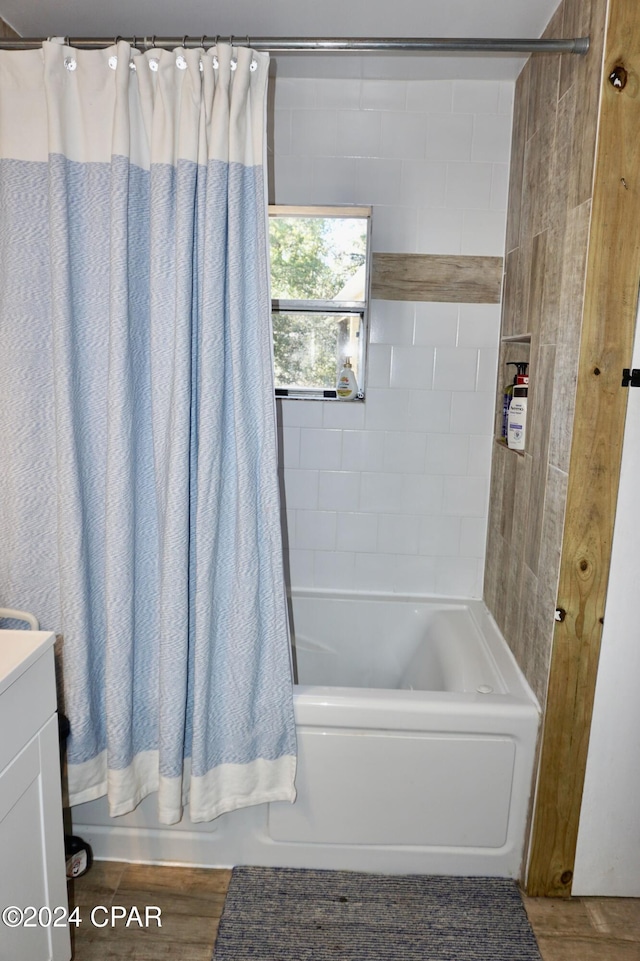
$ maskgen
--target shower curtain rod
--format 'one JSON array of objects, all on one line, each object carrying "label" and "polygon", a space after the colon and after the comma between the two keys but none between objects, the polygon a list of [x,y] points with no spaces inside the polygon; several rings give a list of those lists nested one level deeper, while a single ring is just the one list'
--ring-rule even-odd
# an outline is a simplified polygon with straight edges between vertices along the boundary
[{"label": "shower curtain rod", "polygon": [[[423,52],[463,53],[469,52],[506,53],[563,53],[585,55],[589,48],[589,37],[561,39],[445,38],[297,38],[289,37],[273,38],[240,36],[158,37],[150,37],[78,38],[64,37],[66,45],[78,48],[101,48],[110,46],[124,38],[131,46],[144,49],[182,47],[186,48],[205,47],[223,41],[236,46],[249,46],[256,50],[274,53],[301,52]],[[0,49],[26,49],[39,47],[46,38],[1,38]]]}]

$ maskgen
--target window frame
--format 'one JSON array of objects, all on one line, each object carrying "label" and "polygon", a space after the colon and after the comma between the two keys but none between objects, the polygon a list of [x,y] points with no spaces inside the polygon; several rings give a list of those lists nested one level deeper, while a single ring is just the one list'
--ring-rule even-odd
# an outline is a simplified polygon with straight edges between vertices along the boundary
[{"label": "window frame", "polygon": [[[314,299],[295,299],[271,298],[271,314],[301,313],[311,314],[360,315],[358,373],[358,396],[350,402],[364,401],[365,393],[369,332],[369,313],[371,282],[371,268],[372,210],[371,206],[339,205],[293,205],[269,204],[268,209],[269,220],[273,217],[307,217],[366,220],[366,243],[364,301],[353,300],[345,301]],[[285,388],[275,387],[276,397],[300,400],[332,400],[341,401],[335,388],[293,387]],[[336,380],[340,372],[336,368]]]}]

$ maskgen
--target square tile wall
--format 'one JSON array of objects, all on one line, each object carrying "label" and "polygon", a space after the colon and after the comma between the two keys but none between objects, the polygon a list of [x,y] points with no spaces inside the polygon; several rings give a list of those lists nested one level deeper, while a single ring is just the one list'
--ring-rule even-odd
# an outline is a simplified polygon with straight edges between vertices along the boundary
[{"label": "square tile wall", "polygon": [[[482,597],[500,314],[500,305],[372,301],[365,403],[278,400],[286,529],[291,585],[297,587],[437,593],[448,596]],[[275,79],[271,102],[269,163],[270,201],[283,204],[370,204],[373,208],[373,250],[381,252],[504,256],[508,174],[514,83],[495,81],[403,81],[287,79]]]}]

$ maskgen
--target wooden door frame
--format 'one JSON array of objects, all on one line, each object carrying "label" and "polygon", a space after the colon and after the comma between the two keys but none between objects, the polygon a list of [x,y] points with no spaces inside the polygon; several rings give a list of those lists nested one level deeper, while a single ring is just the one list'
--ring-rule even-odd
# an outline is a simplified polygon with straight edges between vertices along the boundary
[{"label": "wooden door frame", "polygon": [[609,0],[601,86],[592,207],[574,422],[554,633],[525,889],[531,896],[569,896],[571,890],[612,546],[628,391],[621,386],[622,369],[631,365],[640,275],[640,20],[639,0]]}]

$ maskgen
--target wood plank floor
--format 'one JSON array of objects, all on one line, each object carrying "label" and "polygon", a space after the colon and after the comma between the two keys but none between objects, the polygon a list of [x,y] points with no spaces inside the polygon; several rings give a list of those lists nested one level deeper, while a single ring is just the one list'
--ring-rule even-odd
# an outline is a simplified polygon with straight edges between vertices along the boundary
[{"label": "wood plank floor", "polygon": [[[95,862],[89,873],[70,885],[70,905],[77,908],[83,923],[74,930],[74,961],[210,961],[231,872],[227,870],[136,865],[119,862]],[[543,961],[640,961],[640,899],[596,898],[546,899],[524,897],[524,903],[539,943]],[[143,925],[145,910],[148,906],[160,908],[162,927],[158,927],[151,916],[149,926],[140,927],[132,908],[137,907]],[[127,918],[116,917],[112,926],[110,910],[114,907],[126,909]],[[110,922],[103,927],[91,924],[91,911],[99,925]]]}]

